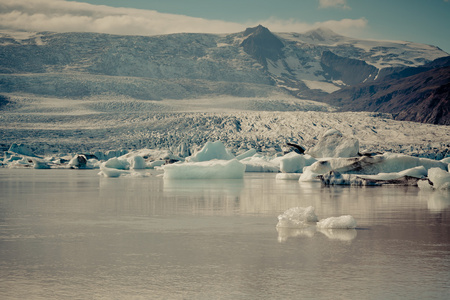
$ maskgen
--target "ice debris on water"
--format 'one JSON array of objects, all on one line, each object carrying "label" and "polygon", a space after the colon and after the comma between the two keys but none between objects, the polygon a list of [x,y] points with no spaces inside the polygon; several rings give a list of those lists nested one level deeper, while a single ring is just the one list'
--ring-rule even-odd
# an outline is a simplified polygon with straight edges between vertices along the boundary
[{"label": "ice debris on water", "polygon": [[345,216],[335,217],[330,217],[319,221],[316,225],[318,228],[327,229],[353,229],[357,227],[357,224],[355,219],[350,215],[343,215]]},{"label": "ice debris on water", "polygon": [[356,228],[357,224],[355,220],[352,216],[348,215],[337,217],[331,217],[320,221],[315,213],[315,209],[313,206],[305,207],[292,207],[287,210],[282,214],[278,216],[278,220],[277,227],[298,228],[307,227],[315,224],[318,228],[337,229],[352,229]]},{"label": "ice debris on water", "polygon": [[428,170],[428,178],[427,180],[423,180],[418,182],[418,185],[420,189],[440,190],[450,190],[450,173],[443,170],[439,168],[432,168]]},{"label": "ice debris on water", "polygon": [[277,227],[299,228],[307,226],[318,221],[318,217],[315,213],[314,207],[310,206],[305,208],[301,207],[293,207],[287,210],[282,214],[278,216],[278,222]]},{"label": "ice debris on water", "polygon": [[282,214],[278,216],[278,222],[276,226],[279,242],[285,242],[290,237],[313,237],[318,231],[331,239],[345,241],[351,241],[356,237],[357,233],[355,229],[357,226],[357,222],[352,216],[348,215],[337,217],[331,217],[320,220],[315,213],[315,208],[311,206],[307,207],[291,207]]}]

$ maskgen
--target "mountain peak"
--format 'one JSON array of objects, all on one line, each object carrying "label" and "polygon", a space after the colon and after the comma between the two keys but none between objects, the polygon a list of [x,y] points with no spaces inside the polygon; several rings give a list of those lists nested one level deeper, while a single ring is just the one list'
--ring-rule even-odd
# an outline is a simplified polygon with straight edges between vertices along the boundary
[{"label": "mountain peak", "polygon": [[266,34],[271,34],[270,30],[267,28],[261,25],[259,25],[255,27],[250,27],[245,30],[243,34],[245,36],[251,35],[251,34],[255,35]]},{"label": "mountain peak", "polygon": [[261,63],[265,66],[267,64],[266,59],[276,60],[282,56],[282,50],[284,46],[283,42],[268,29],[261,25],[256,26],[258,27],[248,28],[246,29],[243,34],[246,38],[241,44],[245,52],[254,57]]}]

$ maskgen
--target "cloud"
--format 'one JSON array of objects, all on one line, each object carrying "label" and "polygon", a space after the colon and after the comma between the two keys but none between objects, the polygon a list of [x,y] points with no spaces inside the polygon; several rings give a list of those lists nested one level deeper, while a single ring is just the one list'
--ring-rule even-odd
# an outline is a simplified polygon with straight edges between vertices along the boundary
[{"label": "cloud", "polygon": [[281,20],[272,18],[264,21],[260,21],[260,23],[267,27],[272,31],[277,32],[303,32],[311,30],[317,28],[321,28],[325,27],[330,29],[337,33],[344,35],[352,36],[359,33],[367,28],[368,22],[366,18],[354,19],[330,20],[327,21],[311,23],[301,22],[292,19],[288,20]]},{"label": "cloud", "polygon": [[329,7],[336,8],[349,9],[351,8],[347,5],[347,1],[345,0],[319,0],[319,8],[331,8]]},{"label": "cloud", "polygon": [[92,32],[129,35],[157,35],[183,32],[222,33],[230,33],[242,31],[247,27],[254,26],[261,24],[276,32],[302,32],[319,27],[328,27],[339,33],[344,34],[356,30],[364,29],[368,21],[364,19],[353,19],[333,20],[311,24],[294,20],[280,20],[273,18],[250,23],[240,23],[206,19],[158,12],[153,10],[148,10],[128,8],[119,8],[71,1],[57,0],[0,0],[0,29],[35,31],[76,32]]}]

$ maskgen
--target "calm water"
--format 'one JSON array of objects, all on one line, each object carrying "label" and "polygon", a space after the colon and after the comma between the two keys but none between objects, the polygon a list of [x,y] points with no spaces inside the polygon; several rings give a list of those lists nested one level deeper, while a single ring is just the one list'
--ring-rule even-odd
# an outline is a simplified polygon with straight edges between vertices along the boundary
[{"label": "calm water", "polygon": [[[448,299],[450,292],[450,192],[425,192],[413,187],[379,187],[373,188],[323,187],[319,184],[300,184],[295,181],[275,181],[275,174],[247,174],[243,180],[212,181],[165,181],[160,177],[132,178],[104,178],[97,175],[98,171],[56,170],[18,170],[0,169],[0,299]],[[276,230],[277,216],[290,207],[313,205],[319,218],[349,214],[357,220],[359,229],[318,231],[313,227],[302,230]]]}]

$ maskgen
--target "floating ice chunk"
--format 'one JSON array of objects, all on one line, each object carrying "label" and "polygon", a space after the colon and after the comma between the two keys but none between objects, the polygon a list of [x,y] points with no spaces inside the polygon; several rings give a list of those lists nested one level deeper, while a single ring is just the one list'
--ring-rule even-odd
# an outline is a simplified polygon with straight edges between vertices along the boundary
[{"label": "floating ice chunk", "polygon": [[318,179],[319,174],[312,172],[310,168],[305,167],[302,174],[301,175],[299,179],[299,182],[311,182],[320,181],[319,177]]},{"label": "floating ice chunk", "polygon": [[201,150],[193,155],[185,159],[190,162],[196,162],[209,161],[214,159],[221,160],[230,160],[236,157],[228,150],[225,147],[221,141],[217,141],[215,142],[207,142]]},{"label": "floating ice chunk", "polygon": [[11,152],[27,156],[35,156],[35,155],[31,149],[31,148],[26,145],[13,143],[10,147],[8,151]]},{"label": "floating ice chunk", "polygon": [[164,160],[155,160],[157,161],[153,161],[149,163],[148,162],[148,167],[153,169],[153,168],[162,166],[167,162]]},{"label": "floating ice chunk", "polygon": [[213,160],[201,162],[189,162],[173,164],[164,166],[164,179],[239,179],[243,178],[245,170],[245,165],[235,159],[231,160]]},{"label": "floating ice chunk", "polygon": [[307,151],[310,155],[317,158],[332,157],[354,157],[358,155],[359,151],[359,141],[354,138],[344,137],[340,131],[334,129],[330,129],[322,135],[317,144],[312,148]]},{"label": "floating ice chunk", "polygon": [[387,173],[400,172],[417,167],[422,166],[427,170],[435,167],[446,170],[448,165],[440,161],[424,158],[415,157],[399,154],[386,153],[382,155],[354,157],[350,158],[333,158],[320,160],[307,167],[308,171],[318,174],[324,174],[333,170],[343,174],[347,173],[352,174],[356,174],[375,175],[381,173]]},{"label": "floating ice chunk", "polygon": [[316,226],[321,229],[352,229],[356,228],[357,224],[355,219],[352,216],[348,215],[343,215],[345,216],[336,217],[332,217],[325,219],[319,221]]},{"label": "floating ice chunk", "polygon": [[138,155],[134,156],[132,156],[128,158],[129,168],[132,169],[145,169],[147,166],[145,161],[143,157]]},{"label": "floating ice chunk", "polygon": [[129,173],[128,171],[116,169],[117,168],[111,168],[105,167],[104,163],[101,168],[101,170],[98,174],[105,177],[114,177],[112,178],[118,177],[122,175],[128,175]]},{"label": "floating ice chunk", "polygon": [[33,159],[33,165],[34,169],[50,169],[50,165],[46,162],[38,159]]},{"label": "floating ice chunk", "polygon": [[299,180],[299,179],[301,175],[300,173],[278,173],[276,176],[276,180]]},{"label": "floating ice chunk", "polygon": [[130,168],[130,164],[127,160],[123,160],[115,157],[110,159],[103,164],[104,167],[109,168],[117,169],[122,170],[127,170]]},{"label": "floating ice chunk", "polygon": [[417,167],[406,170],[400,172],[386,173],[380,173],[377,175],[364,175],[346,174],[342,174],[336,171],[331,171],[325,174],[318,176],[322,181],[325,185],[361,185],[365,186],[370,185],[418,185],[418,181],[426,176],[427,170],[422,166]]},{"label": "floating ice chunk", "polygon": [[406,176],[418,178],[423,178],[427,176],[427,169],[423,166],[420,166],[408,169],[399,172],[385,173],[380,173],[376,175],[365,175],[362,177],[366,179],[381,180],[392,180],[400,178]]},{"label": "floating ice chunk", "polygon": [[119,177],[146,177],[150,175],[147,173],[141,173],[132,171],[115,169],[106,167],[102,163],[101,170],[98,174],[98,175],[106,177],[114,178]]},{"label": "floating ice chunk", "polygon": [[252,149],[254,148],[250,149],[243,153],[237,156],[236,157],[237,160],[241,160],[246,158],[254,156],[256,153],[256,149]]},{"label": "floating ice chunk", "polygon": [[276,226],[279,227],[296,228],[300,228],[311,225],[310,223],[319,221],[317,216],[316,216],[314,207],[310,206],[305,208],[301,207],[293,207],[287,210],[282,214],[278,216],[278,222]]},{"label": "floating ice chunk", "polygon": [[312,164],[317,161],[317,160],[309,155],[301,155],[295,152],[291,152],[283,156],[280,160],[280,168],[281,172],[286,173],[300,173],[302,172],[304,167]]},{"label": "floating ice chunk", "polygon": [[253,155],[255,156],[245,158],[240,161],[240,162],[244,164],[246,168],[246,172],[274,172],[276,173],[280,171],[279,165],[280,165],[279,161],[276,160],[278,159],[270,159],[270,158],[259,155]]},{"label": "floating ice chunk", "polygon": [[450,190],[450,173],[439,168],[432,168],[428,170],[428,181],[422,181],[418,183],[419,188],[424,189],[448,190]]}]

